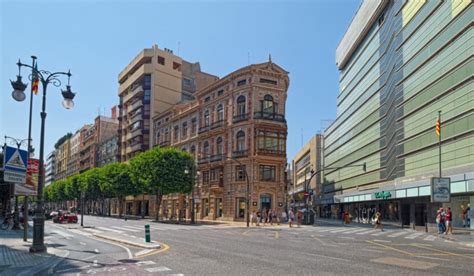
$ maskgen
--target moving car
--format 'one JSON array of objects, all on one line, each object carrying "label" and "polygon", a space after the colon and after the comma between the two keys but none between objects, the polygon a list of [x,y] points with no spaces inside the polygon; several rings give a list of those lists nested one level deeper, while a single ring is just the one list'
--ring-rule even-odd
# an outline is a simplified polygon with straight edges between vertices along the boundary
[{"label": "moving car", "polygon": [[76,214],[67,212],[58,212],[58,214],[57,215],[53,217],[53,222],[56,223],[76,223],[78,222],[78,218]]}]

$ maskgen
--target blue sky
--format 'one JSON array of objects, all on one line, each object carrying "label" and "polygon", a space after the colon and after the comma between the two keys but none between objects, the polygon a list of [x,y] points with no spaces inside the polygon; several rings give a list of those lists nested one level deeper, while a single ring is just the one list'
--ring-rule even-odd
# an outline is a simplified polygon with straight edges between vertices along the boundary
[{"label": "blue sky", "polygon": [[[302,133],[305,142],[326,124],[324,120],[335,119],[338,88],[338,71],[335,65],[335,50],[359,5],[361,0],[263,1],[124,1],[97,0],[67,1],[52,0],[48,1],[0,0],[0,136],[8,135],[20,138],[27,138],[28,100],[18,104],[11,97],[11,86],[9,80],[16,80],[18,58],[30,65],[32,53],[38,57],[39,70],[61,71],[71,69],[72,76],[71,83],[73,91],[77,92],[74,110],[65,110],[61,104],[62,99],[59,88],[52,86],[48,88],[45,151],[45,155],[53,149],[54,144],[63,134],[74,131],[86,123],[92,123],[98,113],[110,115],[110,107],[118,103],[117,88],[117,74],[144,48],[150,47],[155,43],[161,48],[169,48],[186,60],[200,62],[202,70],[221,77],[247,64],[250,56],[250,63],[258,63],[266,61],[270,52],[274,61],[290,72],[290,85],[286,113],[288,124],[288,160],[300,149]],[[40,116],[41,98],[37,95],[34,99],[32,136],[37,158],[39,154]],[[27,78],[26,69],[22,75]]]}]

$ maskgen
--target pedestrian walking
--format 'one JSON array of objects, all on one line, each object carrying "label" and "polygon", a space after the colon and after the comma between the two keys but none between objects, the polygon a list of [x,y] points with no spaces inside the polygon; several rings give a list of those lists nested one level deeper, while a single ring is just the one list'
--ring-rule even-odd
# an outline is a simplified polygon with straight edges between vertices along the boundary
[{"label": "pedestrian walking", "polygon": [[380,212],[376,212],[375,217],[375,223],[374,230],[380,228],[383,233],[383,230],[384,232],[383,227],[381,220],[381,216]]},{"label": "pedestrian walking", "polygon": [[255,218],[255,216],[256,216],[254,211],[253,210],[250,216],[250,220],[251,226],[253,226]]},{"label": "pedestrian walking", "polygon": [[269,225],[273,225],[273,212],[270,208],[269,210],[268,215],[268,222],[271,224]]},{"label": "pedestrian walking", "polygon": [[439,208],[437,212],[436,218],[436,222],[438,226],[438,234],[444,234],[445,232],[445,228],[444,213],[443,208]]},{"label": "pedestrian walking", "polygon": [[257,221],[256,226],[260,226],[261,216],[261,212],[259,211],[258,210],[256,215],[257,217]]},{"label": "pedestrian walking", "polygon": [[450,207],[448,207],[445,218],[446,222],[446,230],[445,234],[452,234],[452,212]]},{"label": "pedestrian walking", "polygon": [[290,209],[288,214],[289,220],[289,227],[291,228],[295,218],[295,216],[292,210]]},{"label": "pedestrian walking", "polygon": [[284,211],[282,211],[281,216],[281,222],[285,223],[287,220],[287,213]]},{"label": "pedestrian walking", "polygon": [[298,210],[297,217],[297,227],[299,228],[301,226],[302,220],[303,215],[301,210]]},{"label": "pedestrian walking", "polygon": [[265,208],[262,213],[262,216],[263,226],[265,226],[267,222],[268,216],[268,210]]}]

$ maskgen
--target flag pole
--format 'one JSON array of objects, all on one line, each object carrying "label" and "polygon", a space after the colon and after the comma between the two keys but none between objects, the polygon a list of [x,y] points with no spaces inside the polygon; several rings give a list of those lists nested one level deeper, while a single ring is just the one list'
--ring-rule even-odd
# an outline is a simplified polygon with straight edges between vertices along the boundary
[{"label": "flag pole", "polygon": [[441,160],[442,160],[441,157],[441,110],[439,110],[438,113],[439,131],[438,139],[439,155],[439,176],[441,179],[442,175]]}]

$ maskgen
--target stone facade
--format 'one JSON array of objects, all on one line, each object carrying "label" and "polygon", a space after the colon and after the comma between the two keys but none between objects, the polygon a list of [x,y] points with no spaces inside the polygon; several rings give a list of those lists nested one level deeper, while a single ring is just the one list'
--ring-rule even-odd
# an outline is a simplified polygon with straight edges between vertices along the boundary
[{"label": "stone facade", "polygon": [[[196,100],[176,105],[157,116],[153,117],[153,145],[165,147],[172,146],[188,151],[195,157],[198,165],[194,190],[196,219],[244,220],[247,194],[247,172],[250,191],[250,212],[267,208],[281,212],[285,207],[285,190],[286,144],[287,126],[285,118],[285,105],[289,83],[288,73],[270,60],[266,63],[251,65],[235,71],[201,90],[195,93]],[[168,218],[191,217],[191,195],[175,195],[164,196],[160,212]],[[150,205],[150,215],[155,212]]]}]

